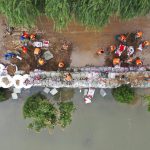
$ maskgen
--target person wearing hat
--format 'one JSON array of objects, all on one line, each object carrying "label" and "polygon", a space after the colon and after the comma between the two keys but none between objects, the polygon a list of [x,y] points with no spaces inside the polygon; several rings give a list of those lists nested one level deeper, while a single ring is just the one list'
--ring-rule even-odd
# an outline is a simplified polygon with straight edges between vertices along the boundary
[{"label": "person wearing hat", "polygon": [[101,48],[97,50],[96,53],[98,56],[104,53],[104,50]]},{"label": "person wearing hat", "polygon": [[120,63],[120,58],[114,58],[113,61],[113,65],[119,65]]},{"label": "person wearing hat", "polygon": [[127,35],[122,34],[121,35],[117,35],[116,34],[115,39],[121,42],[126,42],[127,37],[125,36]]},{"label": "person wearing hat", "polygon": [[148,41],[143,41],[142,44],[142,48],[144,48],[150,45],[150,42]]},{"label": "person wearing hat", "polygon": [[36,39],[36,35],[35,34],[31,34],[30,36],[30,40],[34,41]]},{"label": "person wearing hat", "polygon": [[43,58],[39,58],[38,60],[38,64],[41,66],[45,64],[45,60]]},{"label": "person wearing hat", "polygon": [[68,81],[72,81],[72,77],[70,73],[67,73],[65,76],[65,80]]},{"label": "person wearing hat", "polygon": [[139,45],[140,46],[136,49],[142,52],[143,50],[143,48],[145,48],[150,45],[150,42],[148,41],[144,41]]},{"label": "person wearing hat", "polygon": [[23,35],[22,36],[26,39],[30,38],[29,37],[29,34],[25,31],[23,31]]},{"label": "person wearing hat", "polygon": [[22,46],[22,52],[26,54],[28,50],[26,46]]},{"label": "person wearing hat", "polygon": [[39,55],[41,53],[41,49],[39,48],[35,48],[34,51],[34,55]]},{"label": "person wearing hat", "polygon": [[62,46],[61,50],[68,50],[69,46],[66,41]]},{"label": "person wearing hat", "polygon": [[143,32],[142,31],[138,31],[137,33],[136,31],[135,38],[137,39],[138,38],[142,38]]},{"label": "person wearing hat", "polygon": [[110,48],[110,52],[114,52],[116,50],[116,46],[115,45],[111,45]]},{"label": "person wearing hat", "polygon": [[139,66],[143,64],[140,58],[138,57],[137,57],[135,62],[137,66]]},{"label": "person wearing hat", "polygon": [[58,67],[60,68],[64,68],[65,65],[64,62],[59,62]]}]

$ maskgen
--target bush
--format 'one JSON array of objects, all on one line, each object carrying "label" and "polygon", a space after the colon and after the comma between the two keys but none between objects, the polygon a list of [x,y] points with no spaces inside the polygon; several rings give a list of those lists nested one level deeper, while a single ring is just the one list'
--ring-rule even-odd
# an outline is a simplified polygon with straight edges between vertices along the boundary
[{"label": "bush", "polygon": [[122,103],[130,103],[134,100],[135,96],[135,93],[133,89],[128,85],[123,85],[121,86],[116,88],[112,90],[112,94],[116,101],[118,101]]},{"label": "bush", "polygon": [[21,26],[32,27],[34,25],[36,18],[37,15],[39,14],[37,9],[36,8],[32,3],[31,0],[1,0],[0,3],[0,12],[5,15],[6,15],[8,21],[10,26]]},{"label": "bush", "polygon": [[65,27],[67,27],[67,26],[71,19],[71,5],[69,5],[69,0],[46,0],[46,4],[45,11],[46,15],[52,19],[53,19],[54,23],[54,27],[56,30],[60,30]]},{"label": "bush", "polygon": [[55,107],[54,106],[54,105],[49,102],[45,96],[39,93],[36,94],[29,97],[28,97],[23,107],[23,112],[24,118],[28,118],[32,119],[32,121],[28,126],[28,128],[33,129],[38,132],[43,128],[53,129],[56,125],[59,125],[64,128],[65,127],[71,123],[72,119],[72,112],[73,112],[75,108],[72,102],[63,102],[59,103],[59,108]]},{"label": "bush", "polygon": [[60,115],[59,122],[62,128],[63,127],[64,128],[71,123],[72,119],[72,113],[75,109],[74,104],[73,106],[73,102],[64,102],[66,103],[62,102],[59,104]]},{"label": "bush", "polygon": [[9,99],[10,95],[10,93],[9,89],[1,88],[0,89],[0,101],[4,101]]},{"label": "bush", "polygon": [[23,112],[24,118],[30,118],[34,120],[29,124],[28,128],[34,129],[38,132],[43,128],[54,128],[57,123],[57,111],[55,107],[48,101],[46,97],[39,93],[34,95],[33,95],[28,98],[27,99],[23,107]]}]

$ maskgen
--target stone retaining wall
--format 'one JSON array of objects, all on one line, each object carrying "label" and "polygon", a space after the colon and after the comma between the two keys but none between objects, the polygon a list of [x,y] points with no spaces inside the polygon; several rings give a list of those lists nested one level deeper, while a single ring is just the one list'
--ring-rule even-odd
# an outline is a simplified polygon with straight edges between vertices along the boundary
[{"label": "stone retaining wall", "polygon": [[[35,70],[35,72],[31,72],[30,75],[31,77],[34,81],[34,86],[41,86],[59,88],[63,87],[74,88],[87,88],[91,87],[96,88],[114,88],[119,86],[123,84],[131,84],[132,87],[137,87],[146,88],[150,87],[150,71],[145,71],[147,70],[145,67],[141,68],[120,68],[102,67],[88,67],[84,68],[68,68],[67,70],[71,73],[72,77],[72,81],[68,81],[70,82],[64,80],[64,75],[68,72],[66,71],[48,72],[44,72],[39,70]],[[39,80],[34,80],[35,76],[39,76],[42,78]]]}]

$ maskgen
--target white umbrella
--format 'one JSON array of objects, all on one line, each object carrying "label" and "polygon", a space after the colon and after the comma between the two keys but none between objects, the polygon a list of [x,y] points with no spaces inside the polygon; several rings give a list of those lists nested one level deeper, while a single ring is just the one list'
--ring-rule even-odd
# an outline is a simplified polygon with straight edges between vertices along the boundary
[{"label": "white umbrella", "polygon": [[20,89],[18,88],[23,88],[23,83],[24,79],[23,81],[23,76],[19,75],[15,75],[14,77],[13,75],[13,79],[12,77],[13,81],[14,87]]},{"label": "white umbrella", "polygon": [[24,74],[26,75],[23,75],[22,79],[23,77],[23,88],[27,88],[25,89],[30,88],[33,86],[33,83],[30,76],[28,74]]},{"label": "white umbrella", "polygon": [[8,75],[0,77],[0,83],[1,87],[5,88],[9,88],[10,87],[13,85],[12,78],[10,75]]}]

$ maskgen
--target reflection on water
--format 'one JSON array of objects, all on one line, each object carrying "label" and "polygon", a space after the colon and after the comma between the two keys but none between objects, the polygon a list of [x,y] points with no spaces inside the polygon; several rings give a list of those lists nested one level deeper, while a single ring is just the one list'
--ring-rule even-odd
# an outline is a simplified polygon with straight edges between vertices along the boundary
[{"label": "reflection on water", "polygon": [[79,90],[76,90],[75,96],[73,100],[75,104],[77,109],[73,116],[73,121],[71,125],[63,131],[56,128],[50,136],[46,130],[41,132],[42,133],[37,134],[32,131],[26,129],[27,122],[23,119],[22,114],[22,110],[23,100],[15,101],[11,100],[0,104],[0,150],[42,150],[40,149],[47,150],[86,150],[145,150],[149,149],[150,145],[149,138],[150,140],[150,113],[148,113],[145,107],[140,103],[137,105],[131,106],[123,104],[119,104],[115,102],[109,94],[103,99],[99,94],[99,89],[94,98],[93,103],[88,105],[84,104],[82,96],[83,92],[79,94]]}]

